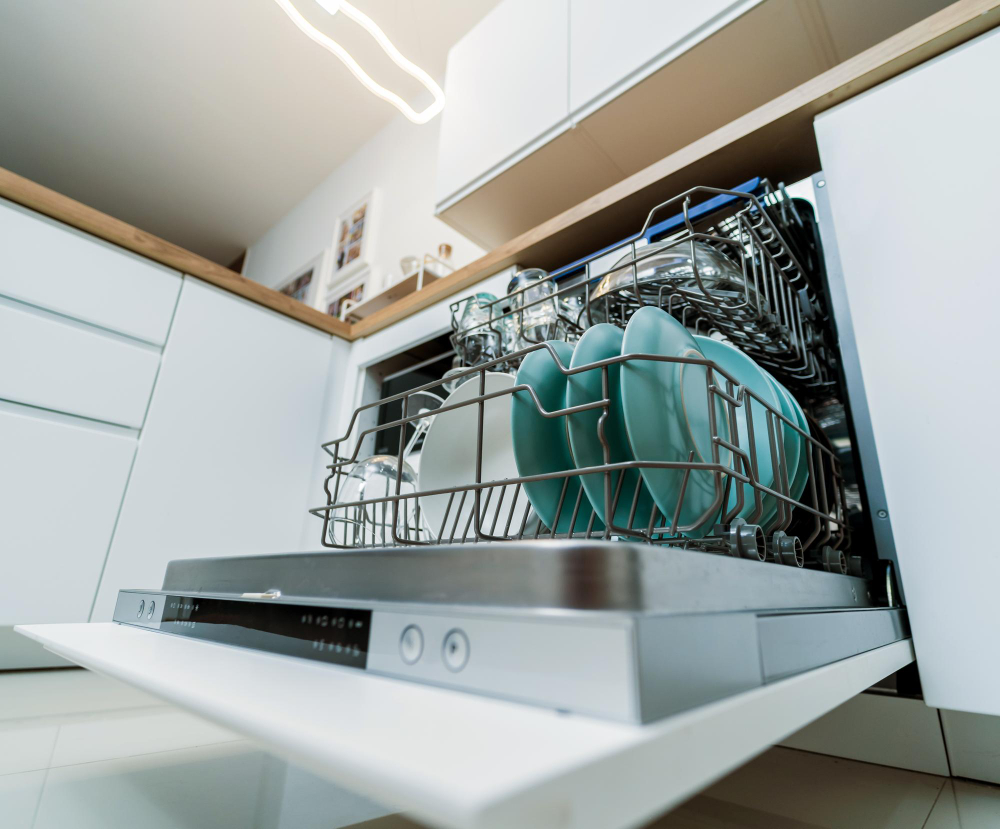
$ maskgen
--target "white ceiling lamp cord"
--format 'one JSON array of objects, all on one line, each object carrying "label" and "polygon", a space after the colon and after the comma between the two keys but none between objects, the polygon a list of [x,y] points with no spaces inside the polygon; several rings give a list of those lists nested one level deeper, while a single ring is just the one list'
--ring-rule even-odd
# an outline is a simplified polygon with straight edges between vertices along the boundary
[{"label": "white ceiling lamp cord", "polygon": [[341,12],[368,32],[397,66],[422,84],[433,95],[434,101],[420,112],[416,111],[399,96],[379,84],[367,74],[345,48],[307,21],[290,0],[274,0],[302,33],[340,59],[357,79],[372,93],[393,105],[411,121],[417,124],[424,124],[440,113],[446,103],[443,91],[425,71],[403,56],[374,21],[345,0],[315,0],[331,14]]}]

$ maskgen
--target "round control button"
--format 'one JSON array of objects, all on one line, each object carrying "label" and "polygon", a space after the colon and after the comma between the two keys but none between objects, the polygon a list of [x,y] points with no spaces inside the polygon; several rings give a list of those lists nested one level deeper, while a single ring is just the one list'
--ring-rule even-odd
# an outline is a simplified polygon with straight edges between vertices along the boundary
[{"label": "round control button", "polygon": [[137,614],[137,618],[141,618],[143,614],[145,606],[144,600],[141,600],[138,609]]},{"label": "round control button", "polygon": [[407,664],[414,664],[421,658],[424,642],[423,635],[421,629],[415,625],[409,625],[404,629],[400,638],[399,649],[402,660]]},{"label": "round control button", "polygon": [[462,671],[469,659],[470,648],[467,636],[459,629],[453,629],[445,637],[442,648],[442,657],[447,668],[454,672]]},{"label": "round control button", "polygon": [[149,605],[147,616],[147,620],[152,620],[154,614],[155,606],[155,601],[151,601]]}]

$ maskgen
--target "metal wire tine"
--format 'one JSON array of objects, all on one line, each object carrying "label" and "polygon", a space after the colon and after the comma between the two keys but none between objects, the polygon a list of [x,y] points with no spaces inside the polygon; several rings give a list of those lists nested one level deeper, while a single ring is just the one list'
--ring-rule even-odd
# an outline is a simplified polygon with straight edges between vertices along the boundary
[{"label": "metal wire tine", "polygon": [[[614,492],[609,509],[606,513],[605,528],[604,538],[611,538],[614,529],[618,529],[615,525],[615,517],[617,512],[617,508],[620,498],[625,476],[623,470],[617,472],[617,479],[614,488]],[[613,475],[616,473],[608,473]]]},{"label": "metal wire tine", "polygon": [[775,526],[775,531],[786,529],[791,522],[793,507],[787,464],[788,463],[783,440],[780,436],[781,430],[781,423],[773,413],[769,412],[772,416],[771,424],[778,435],[776,439],[779,461],[779,465],[776,469],[777,480],[775,488],[788,497],[787,508],[788,515],[785,521]]},{"label": "metal wire tine", "polygon": [[[499,518],[503,503],[507,488],[507,485],[503,485],[500,490],[500,494],[494,514],[489,533],[489,536],[494,536],[496,525]],[[488,501],[487,503],[487,509],[488,507]]]},{"label": "metal wire tine", "polygon": [[564,477],[556,512],[553,521],[553,525],[550,532],[550,537],[555,537],[563,508],[570,478],[568,477]]},{"label": "metal wire tine", "polygon": [[[486,495],[486,499],[481,512],[477,508],[475,522],[475,528],[476,542],[487,539],[487,535],[481,531],[481,523],[484,516],[488,514],[489,508],[489,504],[491,500],[493,492],[493,487],[489,487]],[[477,494],[481,491],[477,489]]]},{"label": "metal wire tine", "polygon": [[521,487],[519,483],[515,485],[515,489],[512,499],[511,506],[509,510],[506,523],[505,523],[503,535],[506,537],[510,537],[510,525],[513,519],[515,513],[517,502]]},{"label": "metal wire tine", "polygon": [[[379,536],[382,540],[382,546],[389,546],[386,532],[387,522],[387,506],[388,502],[383,501],[381,505],[382,509],[382,519]],[[388,490],[388,482],[385,483]]]},{"label": "metal wire tine", "polygon": [[[468,494],[468,490],[462,490],[462,492],[458,508],[456,512],[449,538],[452,542],[455,540],[459,521],[460,521],[462,512],[466,498]],[[462,539],[464,541],[464,535]]]},{"label": "metal wire tine", "polygon": [[[714,437],[721,437],[716,416],[715,402],[714,398],[715,390],[714,372],[715,368],[714,363],[708,361],[706,365],[706,377],[708,412],[710,434]],[[712,474],[717,497],[721,497],[722,484],[721,473],[715,470]],[[713,439],[711,443],[712,460],[713,464],[720,464],[719,444]],[[686,484],[690,470],[686,470],[684,482]],[[730,379],[723,373],[726,379]]]},{"label": "metal wire tine", "polygon": [[656,525],[656,519],[659,512],[658,508],[655,504],[652,508],[646,530],[646,535],[651,539],[653,539],[653,532]]},{"label": "metal wire tine", "polygon": [[[636,510],[638,505],[639,497],[643,487],[643,480],[641,474],[637,476],[636,486],[635,485],[631,504],[628,519],[628,529],[633,529]],[[620,478],[624,479],[625,475],[623,471]]]},{"label": "metal wire tine", "polygon": [[[767,412],[768,422],[768,439],[772,465],[772,470],[777,469],[779,464],[777,444],[778,443],[775,426],[774,413],[770,411]],[[788,507],[786,503],[782,498],[777,498],[778,516],[778,526],[786,522],[786,514]],[[754,515],[755,520],[761,516]],[[780,487],[775,488],[780,491]]]},{"label": "metal wire tine", "polygon": [[[732,381],[727,379],[725,387],[731,398],[726,401],[729,418],[729,442],[738,449],[734,453],[733,466],[737,469],[741,459],[739,424],[736,409],[737,405],[744,409],[748,420],[752,423],[749,410],[753,407],[746,400],[745,387],[736,387]],[[724,511],[728,503],[729,491],[732,484],[732,475],[727,475],[725,483],[722,503]],[[737,503],[735,507],[738,513],[742,507],[743,495],[743,489],[740,485],[737,489]],[[756,479],[756,473],[752,477]]]},{"label": "metal wire tine", "polygon": [[[530,505],[526,504],[524,508],[520,525],[516,537],[519,540],[523,539],[524,532],[527,520],[531,509]],[[514,506],[512,506],[512,516],[513,514]],[[516,505],[516,497],[515,499],[515,507]],[[536,536],[537,538],[537,531]]]},{"label": "metal wire tine", "polygon": [[448,518],[451,510],[455,495],[455,492],[450,492],[443,519],[442,520],[437,537],[438,543],[444,543],[444,533]]},{"label": "metal wire tine", "polygon": [[[685,495],[691,469],[686,468],[682,480],[679,496],[671,523],[669,533],[670,536],[676,536],[679,516]],[[694,451],[692,450],[689,454],[688,461],[689,463],[693,461]]]},{"label": "metal wire tine", "polygon": [[461,538],[461,542],[464,543],[466,542],[469,530],[472,526],[473,520],[476,517],[475,504],[474,502],[473,508],[465,524]]},{"label": "metal wire tine", "polygon": [[825,544],[829,539],[831,535],[829,509],[826,490],[825,476],[823,466],[823,452],[817,452],[817,466],[819,467],[817,475],[820,503],[820,510],[824,516],[823,521],[823,527],[824,531],[821,538],[816,542],[821,546]]},{"label": "metal wire tine", "polygon": [[567,532],[567,537],[572,537],[575,531],[576,522],[579,514],[582,499],[584,495],[584,491],[581,485],[578,489],[573,511],[571,515],[571,520]]},{"label": "metal wire tine", "polygon": [[813,447],[808,442],[806,445],[806,454],[808,469],[808,483],[810,491],[812,504],[814,508],[814,527],[813,531],[803,543],[803,548],[807,549],[812,547],[814,542],[819,536],[821,532],[821,520],[819,510],[819,502],[815,472],[815,465],[813,461]]}]

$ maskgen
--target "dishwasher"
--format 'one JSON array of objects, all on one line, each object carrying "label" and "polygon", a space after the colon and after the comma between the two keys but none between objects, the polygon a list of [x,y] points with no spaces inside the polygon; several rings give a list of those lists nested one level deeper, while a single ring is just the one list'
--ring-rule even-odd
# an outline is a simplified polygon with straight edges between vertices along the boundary
[{"label": "dishwasher", "polygon": [[[345,434],[322,445],[328,470],[316,516],[317,552],[173,561],[158,589],[124,589],[119,594],[113,620],[121,625],[286,656],[558,711],[632,724],[648,723],[843,660],[910,637],[871,431],[842,289],[829,275],[813,206],[760,178],[727,190],[697,186],[653,208],[636,234],[554,270],[518,271],[504,297],[479,292],[451,304],[450,351],[418,361],[417,368],[432,366],[431,379],[364,403],[354,412]],[[705,413],[704,440],[686,452],[651,457],[615,445],[616,391],[625,378],[678,378],[689,407]],[[707,339],[747,356],[772,379],[764,387],[741,383],[730,368],[700,353],[629,350],[627,336],[652,314],[664,314],[707,348]],[[626,342],[618,354],[574,363],[573,347],[597,326]],[[636,409],[629,442],[667,440],[661,412],[654,403]],[[529,379],[529,367],[546,364],[554,389],[589,378],[590,398],[554,397]],[[560,466],[549,453],[576,435],[590,446],[589,462]],[[524,442],[515,471],[499,462],[520,416],[514,440]],[[432,464],[432,448],[448,462]]]}]

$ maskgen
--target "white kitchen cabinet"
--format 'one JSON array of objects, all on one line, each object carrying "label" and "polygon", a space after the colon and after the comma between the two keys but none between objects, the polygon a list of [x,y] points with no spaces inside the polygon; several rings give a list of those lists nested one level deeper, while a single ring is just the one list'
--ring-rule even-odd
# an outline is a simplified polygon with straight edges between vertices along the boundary
[{"label": "white kitchen cabinet", "polygon": [[618,94],[665,64],[671,59],[711,34],[761,0],[705,0],[695,3],[684,0],[620,0],[612,4],[603,0],[570,0],[569,105],[576,117],[582,117],[584,109]]},{"label": "white kitchen cabinet", "polygon": [[0,199],[0,295],[31,304],[157,345],[165,343],[181,282],[181,276],[168,268],[8,201]]},{"label": "white kitchen cabinet", "polygon": [[535,142],[547,140],[547,133],[567,125],[568,99],[569,0],[503,0],[449,51],[446,75],[447,106],[442,114],[435,199],[439,204]]},{"label": "white kitchen cabinet", "polygon": [[305,509],[319,499],[310,489],[329,369],[339,372],[343,359],[331,360],[335,348],[347,348],[341,340],[332,345],[330,336],[195,279],[187,278],[184,283],[92,617],[96,621],[110,620],[119,588],[161,585],[166,563],[175,558],[298,551],[304,522],[313,519]]},{"label": "white kitchen cabinet", "polygon": [[1000,667],[994,655],[1000,624],[996,593],[1000,578],[1000,561],[991,529],[999,491],[993,458],[1000,364],[994,317],[1000,302],[1000,257],[993,245],[996,221],[995,186],[1000,180],[1000,157],[995,150],[1000,121],[994,84],[1000,62],[1000,32],[991,32],[817,117],[815,126],[860,364],[926,702],[934,707],[1000,715]]},{"label": "white kitchen cabinet", "polygon": [[160,348],[18,302],[0,298],[0,398],[11,401],[135,428],[142,426],[160,361]]},{"label": "white kitchen cabinet", "polygon": [[0,572],[0,668],[29,667],[51,661],[45,656],[39,661],[21,638],[4,632],[16,623],[84,621],[89,616],[137,444],[135,431],[59,415],[0,401]]}]

